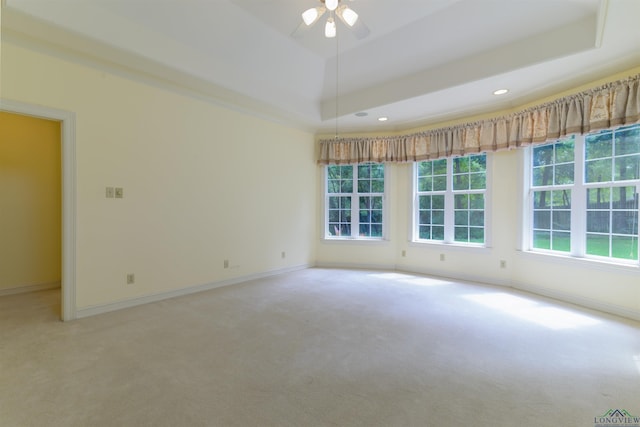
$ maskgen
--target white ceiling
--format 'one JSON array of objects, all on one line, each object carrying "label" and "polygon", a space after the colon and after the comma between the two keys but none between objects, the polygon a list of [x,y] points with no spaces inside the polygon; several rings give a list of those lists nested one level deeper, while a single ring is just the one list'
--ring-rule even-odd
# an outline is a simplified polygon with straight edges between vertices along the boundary
[{"label": "white ceiling", "polygon": [[[337,39],[326,39],[323,35],[324,18],[311,28],[297,31],[301,11],[320,4],[318,0],[3,0],[2,33],[9,40],[39,39],[52,46],[87,56],[122,70],[141,72],[186,88],[230,106],[320,133],[336,130],[336,105],[339,111],[337,123],[340,132],[399,131],[442,121],[515,106],[606,76],[612,72],[640,65],[640,0],[341,0],[357,12],[371,33],[360,41],[339,21]],[[506,96],[495,97],[492,90],[505,87],[511,90]],[[375,120],[380,116],[390,117],[384,124]],[[369,113],[364,118],[354,115],[359,112]]]}]

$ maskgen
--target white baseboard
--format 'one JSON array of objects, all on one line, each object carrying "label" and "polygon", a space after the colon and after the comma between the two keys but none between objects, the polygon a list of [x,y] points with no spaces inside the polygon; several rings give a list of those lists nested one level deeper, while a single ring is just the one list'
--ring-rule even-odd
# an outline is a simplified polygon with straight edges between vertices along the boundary
[{"label": "white baseboard", "polygon": [[39,284],[21,286],[4,289],[0,289],[0,297],[10,295],[40,291],[53,289],[57,289],[61,288],[61,281],[51,282]]},{"label": "white baseboard", "polygon": [[421,274],[440,278],[460,280],[460,281],[497,286],[506,287],[511,287],[510,281],[493,278],[479,277],[481,276],[468,274],[461,272],[455,272],[447,271],[445,272],[432,269],[423,268],[412,266],[396,266],[394,270],[412,273]]},{"label": "white baseboard", "polygon": [[369,270],[394,270],[396,269],[394,264],[377,264],[355,263],[317,262],[314,267],[323,268],[333,268]]},{"label": "white baseboard", "polygon": [[374,270],[391,270],[402,272],[421,274],[444,279],[451,279],[474,283],[498,286],[511,288],[554,299],[586,308],[631,319],[640,321],[640,312],[600,301],[534,285],[522,283],[515,283],[510,280],[497,280],[494,278],[488,278],[467,274],[463,272],[443,272],[423,267],[400,265],[369,265],[349,263],[319,263],[317,267],[338,268],[371,269]]},{"label": "white baseboard", "polygon": [[78,309],[76,313],[76,318],[82,318],[110,312],[177,297],[205,291],[253,280],[290,272],[301,270],[311,267],[308,263],[296,266],[238,277],[179,289],[115,302],[101,305],[92,306],[85,308]]},{"label": "white baseboard", "polygon": [[513,283],[511,287],[520,290],[547,297],[572,304],[614,315],[640,321],[640,312],[593,299],[557,291],[555,290],[534,285],[522,283]]},{"label": "white baseboard", "polygon": [[534,285],[516,282],[509,280],[497,280],[493,278],[478,277],[463,273],[452,273],[441,274],[437,271],[405,266],[398,266],[397,270],[454,279],[483,284],[507,287],[554,299],[586,308],[635,320],[640,320],[640,312],[632,310],[626,308],[592,299]]},{"label": "white baseboard", "polygon": [[551,289],[539,286],[522,283],[515,283],[509,280],[498,280],[494,278],[479,277],[457,272],[454,275],[449,272],[444,273],[432,270],[406,266],[398,266],[396,270],[433,276],[483,284],[499,286],[515,289],[554,299],[586,308],[635,320],[640,320],[640,312],[616,305]]},{"label": "white baseboard", "polygon": [[[252,280],[300,270],[313,267],[324,268],[342,268],[395,271],[428,275],[445,279],[452,279],[475,283],[507,287],[555,299],[572,304],[631,319],[640,321],[640,312],[588,298],[578,296],[534,285],[507,281],[484,278],[463,273],[453,273],[449,272],[445,274],[430,269],[412,266],[406,266],[354,263],[322,263],[307,264],[238,277],[145,296],[102,305],[88,307],[77,310],[77,318],[86,317],[132,307],[140,305],[236,284]],[[56,284],[43,284],[4,290],[0,290],[0,296],[7,294],[48,289],[54,288]],[[61,286],[58,281],[57,286]]]},{"label": "white baseboard", "polygon": [[420,274],[438,278],[449,279],[453,279],[468,282],[507,287],[511,287],[511,283],[506,280],[499,280],[482,277],[461,272],[453,272],[449,271],[445,272],[433,269],[414,266],[391,264],[375,264],[353,263],[339,263],[332,262],[328,263],[317,263],[315,267],[324,268],[334,268],[357,269],[393,271]]}]

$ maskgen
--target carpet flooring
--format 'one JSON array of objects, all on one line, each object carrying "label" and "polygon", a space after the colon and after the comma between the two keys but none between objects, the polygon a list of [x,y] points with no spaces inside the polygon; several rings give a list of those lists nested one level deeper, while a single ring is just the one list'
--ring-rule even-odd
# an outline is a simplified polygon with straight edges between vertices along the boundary
[{"label": "carpet flooring", "polygon": [[0,297],[0,425],[4,427],[51,426],[551,426],[595,426],[596,418],[611,409],[625,410],[632,415],[640,415],[640,323],[504,288],[396,272],[311,268],[64,323],[59,321],[59,291],[48,291]]}]

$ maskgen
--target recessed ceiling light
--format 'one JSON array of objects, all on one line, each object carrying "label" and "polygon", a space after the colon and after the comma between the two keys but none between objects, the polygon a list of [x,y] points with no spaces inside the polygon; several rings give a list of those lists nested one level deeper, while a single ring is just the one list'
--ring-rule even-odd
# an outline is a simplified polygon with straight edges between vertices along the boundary
[{"label": "recessed ceiling light", "polygon": [[368,113],[363,111],[364,112],[359,112],[355,113],[355,116],[360,117],[364,117],[368,116]]},{"label": "recessed ceiling light", "polygon": [[388,117],[380,117],[379,116],[378,121],[383,122],[388,120]]},{"label": "recessed ceiling light", "polygon": [[507,89],[498,89],[493,92],[494,95],[502,95],[507,93],[510,91]]}]

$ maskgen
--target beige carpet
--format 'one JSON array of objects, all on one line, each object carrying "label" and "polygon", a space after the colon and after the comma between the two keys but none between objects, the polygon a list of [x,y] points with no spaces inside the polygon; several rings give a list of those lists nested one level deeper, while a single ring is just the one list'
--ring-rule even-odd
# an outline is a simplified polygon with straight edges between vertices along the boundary
[{"label": "beige carpet", "polygon": [[640,416],[640,323],[498,288],[391,272],[309,269],[66,323],[58,322],[59,293],[48,291],[0,298],[0,426],[571,426],[594,426],[594,418],[615,407]]}]

